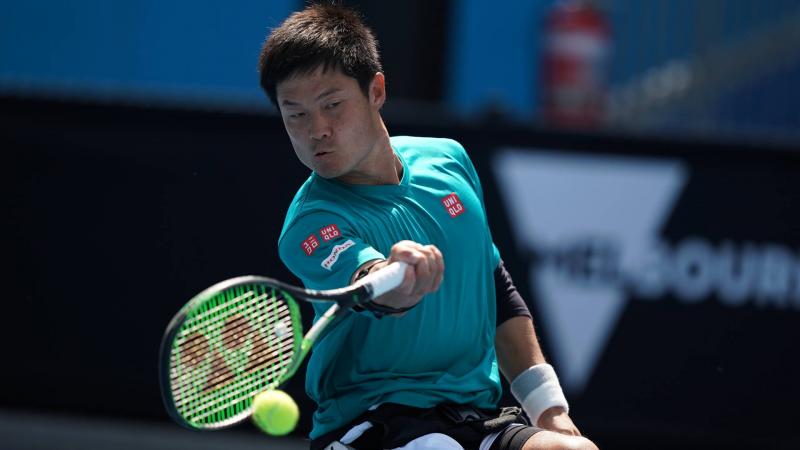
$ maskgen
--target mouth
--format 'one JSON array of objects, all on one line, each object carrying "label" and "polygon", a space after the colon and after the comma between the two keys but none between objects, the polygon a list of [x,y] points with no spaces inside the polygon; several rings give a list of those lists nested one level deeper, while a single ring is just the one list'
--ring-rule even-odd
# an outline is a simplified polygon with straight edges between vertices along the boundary
[{"label": "mouth", "polygon": [[314,155],[314,157],[322,157],[326,155],[333,153],[329,151],[319,151],[321,152],[316,152]]}]

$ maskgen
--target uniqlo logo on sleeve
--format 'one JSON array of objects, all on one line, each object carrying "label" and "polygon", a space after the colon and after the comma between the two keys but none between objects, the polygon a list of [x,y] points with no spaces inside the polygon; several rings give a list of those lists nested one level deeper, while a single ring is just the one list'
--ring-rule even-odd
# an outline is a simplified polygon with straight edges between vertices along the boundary
[{"label": "uniqlo logo on sleeve", "polygon": [[301,246],[303,250],[306,254],[308,256],[312,255],[319,246],[319,242],[315,235],[312,234],[302,242]]},{"label": "uniqlo logo on sleeve", "polygon": [[321,236],[324,241],[328,241],[332,240],[341,236],[341,234],[336,224],[332,224],[322,228],[319,232]]},{"label": "uniqlo logo on sleeve", "polygon": [[465,211],[464,207],[456,193],[452,193],[442,199],[442,203],[447,211],[452,217],[456,217],[461,214]]}]

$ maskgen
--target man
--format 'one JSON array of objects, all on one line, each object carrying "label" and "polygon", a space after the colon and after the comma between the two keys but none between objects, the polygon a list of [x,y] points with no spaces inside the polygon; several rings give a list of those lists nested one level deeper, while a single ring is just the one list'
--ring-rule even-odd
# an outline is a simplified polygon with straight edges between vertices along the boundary
[{"label": "man", "polygon": [[[271,33],[261,52],[261,85],[280,112],[297,157],[313,172],[292,201],[279,242],[280,257],[308,288],[324,289],[344,286],[397,260],[408,264],[402,286],[374,301],[392,314],[386,317],[358,310],[342,319],[314,348],[307,370],[306,391],[319,406],[313,417],[312,448],[497,449],[597,448],[579,433],[567,414],[567,405],[551,366],[546,364],[536,340],[530,316],[503,267],[488,228],[479,179],[464,149],[457,142],[445,139],[390,137],[379,112],[387,97],[375,38],[353,11],[337,6],[312,5],[293,15]],[[512,391],[536,426],[527,426],[517,408],[496,409],[501,390],[498,367],[512,383]]]}]

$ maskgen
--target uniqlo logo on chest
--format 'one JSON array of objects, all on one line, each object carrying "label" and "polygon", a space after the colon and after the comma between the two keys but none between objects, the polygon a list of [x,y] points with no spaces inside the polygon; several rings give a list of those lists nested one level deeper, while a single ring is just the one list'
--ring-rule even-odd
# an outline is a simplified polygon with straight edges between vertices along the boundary
[{"label": "uniqlo logo on chest", "polygon": [[452,193],[442,199],[442,203],[447,211],[452,217],[456,217],[466,211],[465,210],[464,207],[456,193]]},{"label": "uniqlo logo on chest", "polygon": [[332,224],[322,228],[320,231],[320,235],[324,241],[328,241],[332,240],[341,236],[340,232],[336,224]]},{"label": "uniqlo logo on chest", "polygon": [[301,246],[304,252],[309,256],[313,254],[315,250],[319,247],[319,242],[315,235],[312,234],[302,242]]}]

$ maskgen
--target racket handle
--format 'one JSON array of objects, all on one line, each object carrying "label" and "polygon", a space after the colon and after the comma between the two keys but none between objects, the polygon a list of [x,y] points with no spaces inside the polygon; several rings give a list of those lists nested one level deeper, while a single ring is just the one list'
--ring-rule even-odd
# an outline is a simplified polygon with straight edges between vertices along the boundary
[{"label": "racket handle", "polygon": [[360,280],[360,284],[367,284],[371,286],[372,290],[372,299],[376,298],[383,294],[396,288],[402,283],[407,265],[406,263],[398,261],[392,263],[385,267],[373,273],[371,273]]}]

